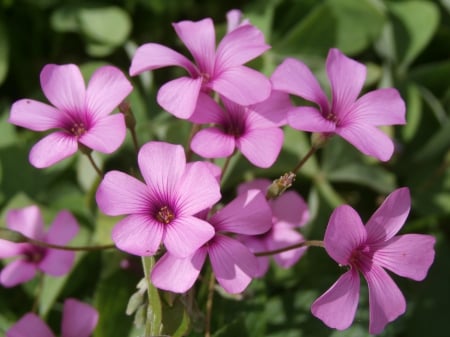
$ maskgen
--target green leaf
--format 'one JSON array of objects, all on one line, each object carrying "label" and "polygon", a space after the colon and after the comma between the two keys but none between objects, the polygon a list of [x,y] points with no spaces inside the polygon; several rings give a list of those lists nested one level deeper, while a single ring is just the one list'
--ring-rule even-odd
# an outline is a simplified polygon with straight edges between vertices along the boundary
[{"label": "green leaf", "polygon": [[69,5],[67,6],[60,7],[54,10],[50,18],[50,23],[53,29],[58,32],[79,32],[78,12],[80,7],[75,5]]},{"label": "green leaf", "polygon": [[407,116],[407,123],[401,129],[404,140],[407,142],[411,140],[420,126],[420,122],[422,117],[422,101],[419,89],[416,85],[412,84],[407,86],[406,94]]},{"label": "green leaf", "polygon": [[177,297],[174,302],[170,305],[166,303],[162,306],[163,324],[163,333],[172,337],[180,337],[185,336],[188,331],[190,327],[190,318],[184,305],[180,299],[180,297]]},{"label": "green leaf", "polygon": [[6,77],[8,71],[9,63],[9,41],[8,36],[5,25],[4,26],[3,20],[0,20],[0,85],[2,84]]},{"label": "green leaf", "polygon": [[421,161],[425,161],[429,160],[434,157],[439,159],[450,147],[450,119],[447,119],[444,123],[439,130],[436,130],[433,136],[426,142],[422,148],[418,149],[414,157],[414,161],[418,162]]}]

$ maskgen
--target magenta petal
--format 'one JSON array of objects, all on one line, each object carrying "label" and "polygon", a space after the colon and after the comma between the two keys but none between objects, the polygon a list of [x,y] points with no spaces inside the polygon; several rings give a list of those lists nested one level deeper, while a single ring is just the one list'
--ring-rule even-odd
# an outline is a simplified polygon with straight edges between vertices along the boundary
[{"label": "magenta petal", "polygon": [[404,187],[405,188],[400,188],[394,191],[389,195],[387,197],[367,222],[366,227],[368,235],[368,242],[372,243],[383,242],[392,238],[401,228],[404,224],[410,211],[411,203],[410,193],[408,188]]},{"label": "magenta petal", "polygon": [[78,149],[77,139],[75,137],[64,132],[55,132],[46,136],[33,146],[30,152],[29,157],[30,163],[37,168],[45,168],[65,159],[76,153]]},{"label": "magenta petal", "polygon": [[366,241],[366,231],[359,215],[354,209],[347,205],[341,205],[334,210],[331,216],[325,233],[324,242],[327,253],[337,262],[342,265],[349,265],[350,261],[349,260],[353,251]]},{"label": "magenta petal", "polygon": [[[270,234],[271,235],[266,238],[266,242],[269,250],[275,250],[284,248],[305,241],[302,235],[290,227],[283,224],[275,224]],[[293,249],[274,255],[274,259],[278,265],[284,268],[288,268],[294,265],[302,256],[306,252],[307,248],[305,246],[301,248]]]},{"label": "magenta petal", "polygon": [[151,281],[157,288],[178,293],[184,293],[190,289],[198,278],[207,254],[206,249],[201,248],[195,252],[193,256],[184,258],[177,258],[168,253],[161,257],[155,265],[151,274]]},{"label": "magenta petal", "polygon": [[287,116],[288,123],[292,128],[303,131],[314,132],[319,132],[330,133],[335,131],[336,127],[335,123],[329,120],[325,119],[319,110],[314,107],[298,107],[290,110]]},{"label": "magenta petal", "polygon": [[195,68],[191,61],[181,54],[163,45],[154,43],[148,43],[139,47],[134,54],[129,72],[132,77],[146,71],[168,66],[180,66],[186,69],[193,76],[195,72]]},{"label": "magenta petal", "polygon": [[83,135],[79,138],[79,142],[87,147],[100,152],[109,154],[117,150],[121,145],[125,139],[126,133],[126,127],[123,113],[119,113],[104,117],[96,121],[94,125]]},{"label": "magenta petal", "polygon": [[197,101],[196,107],[193,113],[189,119],[192,123],[203,124],[214,123],[218,124],[222,123],[223,119],[224,112],[219,105],[213,98],[206,94],[200,91]]},{"label": "magenta petal", "polygon": [[66,117],[64,113],[49,105],[30,99],[22,99],[17,101],[12,105],[8,121],[12,124],[26,128],[35,131],[44,131],[55,128],[63,128],[67,117]]},{"label": "magenta petal", "polygon": [[258,129],[249,130],[245,135],[238,140],[237,146],[244,156],[255,166],[263,168],[267,168],[273,165],[277,158],[281,150],[284,135],[282,129],[275,127],[274,128]]},{"label": "magenta petal", "polygon": [[33,278],[36,274],[37,270],[37,266],[33,263],[28,262],[22,259],[18,259],[11,262],[2,269],[0,273],[0,283],[5,287],[13,287],[19,284],[27,282]]},{"label": "magenta petal", "polygon": [[411,234],[407,234],[394,237],[381,246],[378,246],[373,256],[373,261],[382,267],[386,268],[400,276],[407,277],[417,281],[422,281],[426,276],[435,256],[434,245],[436,240],[432,235]]},{"label": "magenta petal", "polygon": [[46,235],[46,242],[59,245],[65,245],[76,236],[79,230],[79,226],[77,221],[75,217],[68,211],[60,211],[56,216]]},{"label": "magenta petal", "polygon": [[97,324],[99,315],[97,311],[91,306],[87,304],[74,299],[70,299],[65,300],[64,304],[62,322],[62,337],[89,337],[94,330]]},{"label": "magenta petal", "polygon": [[264,100],[263,102],[254,104],[251,108],[256,113],[263,118],[269,121],[277,126],[284,126],[287,122],[287,115],[289,110],[293,108],[290,98],[288,94],[283,92],[272,90],[271,94],[268,99]]},{"label": "magenta petal", "polygon": [[28,243],[20,244],[5,240],[1,239],[0,240],[0,259],[3,259],[13,257],[19,255],[27,248],[24,248],[30,245]]},{"label": "magenta petal", "polygon": [[42,70],[40,76],[41,87],[46,97],[54,106],[63,111],[70,112],[76,112],[84,109],[85,97],[85,83],[79,68],[73,64],[62,65],[48,64]]},{"label": "magenta petal", "polygon": [[116,224],[112,231],[112,239],[118,248],[129,253],[140,256],[147,256],[154,255],[158,250],[162,240],[164,231],[164,226],[160,223],[151,219],[149,215],[145,214],[132,214],[123,219]]},{"label": "magenta petal", "polygon": [[157,96],[158,103],[168,112],[181,119],[188,119],[193,113],[197,104],[197,100],[202,84],[202,78],[200,77],[194,79],[187,77],[182,77],[166,83],[159,89]]},{"label": "magenta petal", "polygon": [[[265,244],[265,240],[258,236],[252,236],[240,235],[237,239],[241,242],[253,253],[268,251],[268,249]],[[257,262],[257,270],[253,277],[260,277],[264,276],[267,272],[270,266],[270,258],[267,256],[260,256],[256,258]]]},{"label": "magenta petal", "polygon": [[364,275],[368,283],[369,291],[369,303],[370,315],[369,332],[372,334],[380,334],[388,323],[394,320],[405,312],[406,308],[406,303],[403,295],[400,290],[389,275],[380,267],[376,265],[372,265],[370,271],[365,272]]},{"label": "magenta petal", "polygon": [[144,183],[129,175],[118,171],[110,171],[105,175],[96,192],[96,201],[101,211],[106,214],[112,216],[136,213],[142,213],[144,214],[149,212],[149,199],[150,199],[147,187]]},{"label": "magenta petal", "polygon": [[25,315],[11,327],[10,327],[6,333],[6,337],[54,337],[54,335],[50,329],[40,317],[33,313],[28,313]]},{"label": "magenta petal", "polygon": [[308,206],[305,201],[297,192],[291,191],[287,191],[277,198],[272,200],[271,204],[273,215],[276,222],[282,222],[292,227],[300,227],[306,224],[310,216]]},{"label": "magenta petal", "polygon": [[216,77],[212,81],[211,85],[212,89],[216,91],[230,100],[240,105],[246,106],[260,102],[268,98],[271,91],[271,83],[264,75],[250,68],[243,66],[239,66],[228,69],[222,72]]},{"label": "magenta petal", "polygon": [[217,231],[221,231],[249,235],[258,235],[266,232],[272,227],[272,214],[264,195],[261,191],[255,190],[251,190],[246,193],[238,195],[238,196],[212,216],[210,221],[214,226]]},{"label": "magenta petal", "polygon": [[203,129],[196,133],[192,139],[191,144],[191,149],[197,154],[205,158],[224,158],[230,156],[233,152],[235,148],[235,141],[234,136],[226,134],[221,130],[214,127]]},{"label": "magenta petal", "polygon": [[32,205],[27,207],[19,209],[13,209],[8,211],[6,217],[6,222],[9,229],[17,231],[21,233],[27,237],[40,240],[44,240],[44,225],[42,216],[39,207]]},{"label": "magenta petal", "polygon": [[270,186],[272,182],[270,180],[262,178],[258,178],[247,182],[245,182],[239,185],[237,191],[238,189],[238,194],[246,193],[248,191],[252,189],[256,189],[261,191],[264,193],[266,193],[267,188]]},{"label": "magenta petal", "polygon": [[38,264],[38,268],[43,271],[47,274],[53,276],[61,276],[67,274],[73,266],[75,259],[75,252],[71,251],[65,251],[53,249],[48,249],[42,261]]},{"label": "magenta petal", "polygon": [[360,281],[357,270],[351,269],[342,275],[326,292],[313,302],[311,309],[312,314],[323,321],[327,326],[341,330],[345,330],[350,326],[354,319],[359,298]]},{"label": "magenta petal", "polygon": [[168,252],[169,252],[176,257],[182,258],[190,256],[198,249],[212,238],[215,232],[213,227],[207,222],[198,218],[186,216],[184,217],[177,218],[166,226],[166,230],[164,239],[164,243]]}]

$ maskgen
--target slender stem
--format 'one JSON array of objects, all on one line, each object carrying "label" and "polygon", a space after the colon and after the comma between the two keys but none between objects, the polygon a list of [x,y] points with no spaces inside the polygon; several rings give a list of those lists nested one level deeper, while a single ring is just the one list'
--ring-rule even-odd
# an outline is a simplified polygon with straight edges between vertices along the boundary
[{"label": "slender stem", "polygon": [[205,337],[211,337],[211,324],[212,312],[214,293],[215,280],[214,273],[215,272],[211,271],[210,276],[208,290],[208,295],[206,304],[206,308],[205,329]]},{"label": "slender stem", "polygon": [[221,177],[221,179],[222,181],[225,175],[225,173],[229,167],[230,163],[232,158],[236,152],[234,152],[229,156],[227,157],[222,168]]},{"label": "slender stem", "polygon": [[99,176],[101,178],[103,178],[103,174],[102,172],[93,159],[93,158],[90,152],[86,153],[85,153],[88,159]]},{"label": "slender stem", "polygon": [[38,283],[36,291],[35,299],[33,303],[32,310],[33,313],[38,313],[39,302],[40,300],[42,289],[43,289],[44,275],[41,271],[38,271],[38,276],[37,274],[38,279]]},{"label": "slender stem", "polygon": [[139,151],[139,144],[137,136],[135,129],[136,128],[131,128],[129,129],[130,131],[133,143],[134,148],[136,153],[140,152]]},{"label": "slender stem", "polygon": [[307,246],[324,247],[324,245],[323,241],[317,240],[308,240],[310,241],[306,241],[295,244],[278,249],[270,251],[261,252],[255,253],[255,256],[269,256],[281,253],[287,251]]},{"label": "slender stem", "polygon": [[291,172],[297,175],[297,174],[300,169],[313,154],[317,151],[319,147],[312,145],[310,149],[307,153],[300,161]]},{"label": "slender stem", "polygon": [[151,279],[151,272],[156,262],[154,256],[146,256],[141,258],[143,266],[145,281],[146,279],[148,302],[147,311],[146,315],[145,336],[157,336],[161,335],[163,329],[162,320],[162,305],[159,293],[157,288],[152,284]]},{"label": "slender stem", "polygon": [[29,238],[25,238],[26,242],[41,247],[61,250],[72,251],[95,251],[99,250],[112,249],[117,247],[113,244],[102,245],[94,246],[63,246],[49,243]]},{"label": "slender stem", "polygon": [[196,133],[201,130],[201,125],[199,124],[192,124],[191,130],[189,136],[185,151],[186,153],[186,159],[188,163],[192,158],[193,152],[190,145],[193,138]]}]

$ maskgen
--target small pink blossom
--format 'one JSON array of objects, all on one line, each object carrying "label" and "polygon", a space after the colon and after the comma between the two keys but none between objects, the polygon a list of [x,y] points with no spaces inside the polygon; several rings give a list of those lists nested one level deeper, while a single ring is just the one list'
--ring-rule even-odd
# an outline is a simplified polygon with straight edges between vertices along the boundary
[{"label": "small pink blossom", "polygon": [[221,198],[219,183],[213,174],[210,166],[201,162],[187,163],[184,151],[181,146],[162,142],[149,142],[140,149],[138,156],[138,164],[145,183],[127,174],[117,171],[111,171],[106,174],[97,191],[96,198],[99,207],[105,214],[114,216],[123,215],[128,215],[116,224],[112,232],[112,238],[118,248],[135,255],[142,256],[154,255],[162,242],[173,255],[180,257],[187,257],[215,235],[213,227],[205,221],[194,216],[197,213],[214,205]]},{"label": "small pink blossom", "polygon": [[270,48],[265,42],[262,32],[250,24],[242,25],[227,33],[216,48],[214,22],[209,18],[195,22],[184,21],[173,24],[175,31],[193,56],[195,63],[176,51],[157,43],[148,43],[139,47],[134,55],[129,73],[133,76],[148,70],[152,70],[168,66],[181,66],[188,72],[188,76],[184,76],[166,83],[159,90],[157,96],[158,103],[168,112],[179,118],[187,119],[191,116],[196,106],[199,93],[214,91],[227,98],[241,105],[249,105],[262,101],[270,95],[271,83],[264,75],[248,67],[242,65],[257,57]]},{"label": "small pink blossom", "polygon": [[[93,332],[98,321],[98,313],[92,306],[74,299],[67,299],[64,303],[62,316],[61,333],[60,337],[89,337]],[[40,317],[33,313],[28,313],[7,330],[6,337],[56,337],[44,321]]]},{"label": "small pink blossom", "polygon": [[56,130],[45,137],[34,145],[30,153],[30,163],[38,168],[48,167],[74,154],[78,149],[79,143],[87,148],[106,153],[112,153],[121,145],[125,138],[126,130],[123,114],[110,114],[132,90],[132,86],[120,70],[111,66],[105,66],[98,69],[92,76],[86,89],[82,75],[78,67],[72,64],[62,65],[47,64],[42,70],[40,76],[41,87],[45,95],[53,106],[30,99],[22,99],[17,101],[12,105],[9,122],[16,125],[36,131]]},{"label": "small pink blossom", "polygon": [[276,69],[271,78],[274,89],[290,93],[301,97],[306,100],[316,103],[319,107],[307,106],[294,108],[288,114],[288,123],[295,129],[326,134],[337,134],[345,139],[363,153],[385,161],[390,159],[394,150],[393,142],[386,134],[379,130],[378,126],[405,124],[405,104],[395,88],[385,88],[372,91],[358,98],[363,86],[366,76],[366,66],[347,57],[337,49],[331,49],[327,57],[326,68],[331,87],[332,99],[330,105],[325,93],[312,73],[304,63],[295,59],[288,58]]},{"label": "small pink blossom", "polygon": [[409,234],[395,236],[404,224],[410,210],[410,197],[408,188],[400,188],[391,193],[364,226],[359,216],[354,209],[346,205],[340,206],[333,212],[326,230],[324,241],[326,251],[339,265],[348,266],[349,270],[343,274],[331,288],[316,300],[312,305],[312,313],[330,327],[343,330],[350,326],[354,318],[359,298],[360,281],[358,272],[362,273],[368,284],[370,314],[369,333],[376,334],[382,332],[386,325],[405,312],[406,308],[406,303],[402,293],[384,268],[398,275],[420,281],[424,279],[434,259],[434,250],[435,238],[429,235]]},{"label": "small pink blossom", "polygon": [[[15,243],[0,239],[0,258],[16,258],[6,265],[0,273],[0,283],[6,287],[12,287],[30,280],[33,278],[38,270],[52,276],[61,276],[69,272],[74,262],[75,253],[71,251],[52,249],[40,247],[29,243]],[[67,211],[61,211],[56,217],[47,232],[44,231],[44,225],[41,213],[38,207],[34,205],[20,209],[11,210],[7,213],[6,218],[7,227],[12,230],[19,232],[29,238],[57,245],[65,245],[74,238],[79,229],[78,223],[71,213]]]}]

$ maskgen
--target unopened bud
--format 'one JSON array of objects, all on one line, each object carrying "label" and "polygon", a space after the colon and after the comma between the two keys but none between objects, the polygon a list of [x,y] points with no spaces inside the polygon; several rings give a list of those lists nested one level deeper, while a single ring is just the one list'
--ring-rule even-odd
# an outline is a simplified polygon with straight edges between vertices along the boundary
[{"label": "unopened bud", "polygon": [[122,101],[119,105],[118,107],[120,112],[124,115],[125,119],[126,127],[131,130],[134,130],[136,123],[136,121],[130,105],[127,101]]},{"label": "unopened bud", "polygon": [[269,187],[266,194],[266,199],[269,199],[268,200],[277,198],[279,196],[290,187],[291,187],[293,182],[295,181],[296,175],[292,172],[287,172],[279,178],[273,181],[271,185]]},{"label": "unopened bud", "polygon": [[328,141],[328,139],[332,137],[333,135],[333,133],[312,133],[311,138],[311,145],[316,149],[318,149],[324,146]]}]

